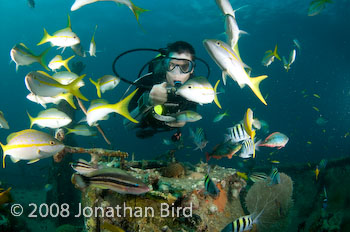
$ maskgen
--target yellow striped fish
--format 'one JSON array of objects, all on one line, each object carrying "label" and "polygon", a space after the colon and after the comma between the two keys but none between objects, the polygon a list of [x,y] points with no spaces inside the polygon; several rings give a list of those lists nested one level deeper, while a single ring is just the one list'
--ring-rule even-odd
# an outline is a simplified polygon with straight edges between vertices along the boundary
[{"label": "yellow striped fish", "polygon": [[7,138],[7,145],[0,144],[3,150],[3,168],[5,168],[5,159],[7,155],[11,156],[11,160],[14,162],[18,162],[20,160],[30,160],[29,164],[33,163],[41,159],[46,158],[52,156],[56,154],[64,149],[64,144],[57,140],[49,134],[40,131],[29,129],[10,134]]}]

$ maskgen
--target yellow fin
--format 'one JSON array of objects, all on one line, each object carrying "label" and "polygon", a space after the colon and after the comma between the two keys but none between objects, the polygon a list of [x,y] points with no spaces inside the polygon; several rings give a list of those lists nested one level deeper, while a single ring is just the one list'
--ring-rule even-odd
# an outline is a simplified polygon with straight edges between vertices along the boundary
[{"label": "yellow fin", "polygon": [[277,52],[277,45],[276,43],[275,48],[273,54],[277,59],[281,61],[281,59]]},{"label": "yellow fin", "polygon": [[64,99],[72,108],[76,109],[76,107],[74,103],[73,96],[73,94],[71,93],[64,93],[60,94]]},{"label": "yellow fin", "polygon": [[221,109],[222,108],[219,102],[217,95],[217,89],[218,85],[220,82],[220,80],[218,80],[215,85],[214,88],[214,101],[219,108]]},{"label": "yellow fin", "polygon": [[51,71],[50,70],[47,65],[45,61],[45,58],[50,49],[50,47],[48,48],[37,57],[38,59],[38,61],[47,71]]},{"label": "yellow fin", "polygon": [[39,43],[38,42],[37,46],[45,43],[49,42],[49,41],[51,37],[47,32],[45,28],[44,29],[44,33],[43,37]]},{"label": "yellow fin", "polygon": [[95,85],[97,91],[97,95],[100,99],[101,98],[100,83],[99,81],[96,82],[90,78],[89,77],[90,82]]},{"label": "yellow fin", "polygon": [[36,160],[32,160],[27,163],[27,164],[31,164],[36,162],[40,160],[41,159],[34,159]]},{"label": "yellow fin", "polygon": [[11,161],[14,163],[16,163],[20,161],[20,159],[17,159],[11,156],[10,157]]},{"label": "yellow fin", "polygon": [[138,89],[137,89],[134,91],[129,95],[119,102],[111,105],[115,112],[123,116],[129,120],[135,123],[138,123],[138,121],[131,117],[130,112],[129,114],[128,107],[129,103],[132,98],[136,93]]},{"label": "yellow fin", "polygon": [[6,152],[6,145],[3,145],[1,142],[0,145],[3,151],[3,168],[5,168],[5,164]]},{"label": "yellow fin", "polygon": [[70,28],[71,28],[71,24],[70,15],[68,13],[68,18],[67,27]]},{"label": "yellow fin", "polygon": [[68,65],[68,62],[76,56],[74,55],[70,57],[65,60],[62,60],[62,65],[70,72],[71,72]]},{"label": "yellow fin", "polygon": [[149,10],[138,7],[135,5],[130,1],[131,3],[131,9],[135,16],[138,23],[139,23],[139,15],[144,12],[149,11]]},{"label": "yellow fin", "polygon": [[248,84],[249,86],[257,97],[266,105],[267,105],[267,104],[260,91],[259,86],[260,82],[268,77],[267,75],[261,75],[263,76],[253,77],[255,78],[249,77],[251,84]]},{"label": "yellow fin", "polygon": [[27,114],[30,120],[30,127],[31,129],[34,123],[34,118],[32,117],[31,116],[27,110]]},{"label": "yellow fin", "polygon": [[95,28],[91,41],[93,43],[95,43],[95,40],[94,39],[97,28],[97,24],[95,27]]},{"label": "yellow fin", "polygon": [[70,84],[66,85],[62,85],[64,86],[62,87],[66,89],[75,96],[83,100],[88,101],[88,99],[80,92],[79,88],[79,82],[87,75],[85,74],[72,81]]}]

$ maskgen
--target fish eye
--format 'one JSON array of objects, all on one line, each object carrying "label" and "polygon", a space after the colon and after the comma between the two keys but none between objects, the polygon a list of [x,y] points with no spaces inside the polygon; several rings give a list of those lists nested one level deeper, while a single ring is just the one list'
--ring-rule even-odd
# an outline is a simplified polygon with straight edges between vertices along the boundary
[{"label": "fish eye", "polygon": [[218,41],[215,43],[219,46],[220,46],[220,42]]},{"label": "fish eye", "polygon": [[190,85],[187,87],[190,89],[193,87]]},{"label": "fish eye", "polygon": [[50,141],[49,144],[51,145],[55,145],[55,142],[54,141]]}]

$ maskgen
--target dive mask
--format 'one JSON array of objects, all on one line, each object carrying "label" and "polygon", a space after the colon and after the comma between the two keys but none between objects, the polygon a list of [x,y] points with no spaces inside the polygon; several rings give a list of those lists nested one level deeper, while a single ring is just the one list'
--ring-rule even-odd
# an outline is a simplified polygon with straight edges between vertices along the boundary
[{"label": "dive mask", "polygon": [[165,57],[167,58],[164,58],[165,66],[167,69],[167,71],[171,71],[173,70],[178,66],[181,72],[183,73],[187,73],[191,72],[194,68],[195,65],[193,64],[195,63],[190,60],[186,59],[181,59],[169,57]]}]

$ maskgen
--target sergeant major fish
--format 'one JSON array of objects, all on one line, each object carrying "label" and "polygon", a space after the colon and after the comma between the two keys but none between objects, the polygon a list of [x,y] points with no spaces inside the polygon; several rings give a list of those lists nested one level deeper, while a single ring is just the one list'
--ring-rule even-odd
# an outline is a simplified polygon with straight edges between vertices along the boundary
[{"label": "sergeant major fish", "polygon": [[[254,120],[253,115],[253,111],[249,108],[248,108],[244,116],[243,123],[244,128],[248,135],[249,135],[252,142],[253,148],[253,158],[255,158],[255,136],[256,132],[253,128],[253,122]],[[247,149],[247,151],[249,150],[251,149]]]},{"label": "sergeant major fish", "polygon": [[[263,209],[257,216],[254,217],[254,215],[254,214],[244,216],[240,217],[234,221],[228,224],[221,232],[238,232],[249,231],[253,229],[253,225],[258,223],[258,220],[262,213],[263,213]],[[254,218],[253,220],[253,216]]]},{"label": "sergeant major fish", "polygon": [[230,132],[228,133],[230,134],[226,135],[227,139],[228,139],[236,143],[239,142],[249,139],[250,137],[245,130],[243,125],[244,124],[240,123],[232,127],[226,129]]},{"label": "sergeant major fish", "polygon": [[259,145],[260,141],[260,139],[255,145],[251,139],[248,139],[242,142],[242,146],[241,153],[240,152],[239,157],[246,159],[252,157],[253,154],[255,154],[255,150],[257,145]]}]

